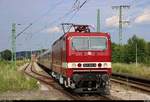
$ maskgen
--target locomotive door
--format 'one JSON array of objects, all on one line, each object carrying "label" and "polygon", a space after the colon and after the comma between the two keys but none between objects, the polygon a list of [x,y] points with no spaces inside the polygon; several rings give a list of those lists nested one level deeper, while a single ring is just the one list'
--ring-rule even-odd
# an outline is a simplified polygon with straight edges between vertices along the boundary
[{"label": "locomotive door", "polygon": [[60,51],[61,55],[60,53],[61,57],[60,55],[61,59],[61,66],[60,73],[62,73],[62,70],[63,66],[62,68],[63,62],[63,40],[61,40],[60,43]]},{"label": "locomotive door", "polygon": [[64,63],[66,63],[66,43],[65,36],[61,41],[61,63],[62,61],[61,67],[62,65],[61,72],[62,74],[66,74],[65,73]]}]

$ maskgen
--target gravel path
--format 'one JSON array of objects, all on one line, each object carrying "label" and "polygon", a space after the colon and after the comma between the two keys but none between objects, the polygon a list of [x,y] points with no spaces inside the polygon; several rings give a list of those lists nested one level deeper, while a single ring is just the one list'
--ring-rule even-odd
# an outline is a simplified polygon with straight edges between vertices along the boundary
[{"label": "gravel path", "polygon": [[[40,85],[38,81],[39,87],[39,90],[25,91],[18,92],[14,92],[10,91],[6,92],[0,94],[0,100],[72,100],[69,97],[55,89],[49,86],[46,86],[42,84],[41,83]],[[150,100],[150,95],[145,93],[140,92],[132,89],[128,87],[113,83],[112,84],[111,91],[111,95],[117,97],[118,99],[127,100]]]},{"label": "gravel path", "polygon": [[43,90],[45,91],[35,90],[33,91],[28,91],[14,92],[11,91],[10,93],[10,91],[3,93],[0,94],[0,100],[72,100],[70,99],[66,96],[59,92],[53,91],[55,90],[49,90],[47,91]]}]

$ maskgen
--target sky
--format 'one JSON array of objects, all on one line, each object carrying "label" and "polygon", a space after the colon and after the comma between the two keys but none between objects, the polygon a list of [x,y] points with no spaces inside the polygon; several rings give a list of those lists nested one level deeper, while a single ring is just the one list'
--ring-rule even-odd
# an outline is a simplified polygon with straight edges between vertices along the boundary
[{"label": "sky", "polygon": [[[31,24],[32,24],[28,29],[16,38],[16,51],[24,51],[44,49],[51,48],[51,44],[63,34],[62,29],[60,25],[61,23],[65,23],[86,24],[91,25],[96,28],[92,30],[96,32],[97,16],[97,9],[100,9],[100,32],[110,32],[112,42],[118,43],[119,39],[118,30],[119,9],[112,9],[112,6],[130,5],[130,8],[125,8],[122,10],[123,14],[123,20],[127,20],[131,23],[123,25],[122,43],[125,44],[129,38],[136,34],[140,38],[142,38],[149,42],[150,42],[150,0],[88,0],[79,10],[79,6],[86,0],[0,0],[0,51],[7,49],[11,49],[12,24],[15,23],[16,25],[16,35],[20,33],[20,32]],[[76,12],[70,10],[76,10]]]}]

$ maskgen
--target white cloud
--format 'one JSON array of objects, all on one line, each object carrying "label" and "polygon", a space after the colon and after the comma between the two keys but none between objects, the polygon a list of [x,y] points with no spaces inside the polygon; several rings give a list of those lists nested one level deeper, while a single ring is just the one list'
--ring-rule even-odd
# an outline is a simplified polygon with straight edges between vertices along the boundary
[{"label": "white cloud", "polygon": [[119,23],[119,21],[118,23],[119,17],[117,16],[113,16],[111,17],[106,19],[105,23],[107,27],[117,27]]},{"label": "white cloud", "polygon": [[143,13],[137,17],[135,19],[135,23],[150,23],[150,9],[146,8],[147,9],[144,9]]},{"label": "white cloud", "polygon": [[44,30],[44,32],[51,33],[61,32],[61,29],[59,27],[55,26],[56,27],[47,28],[49,29]]}]

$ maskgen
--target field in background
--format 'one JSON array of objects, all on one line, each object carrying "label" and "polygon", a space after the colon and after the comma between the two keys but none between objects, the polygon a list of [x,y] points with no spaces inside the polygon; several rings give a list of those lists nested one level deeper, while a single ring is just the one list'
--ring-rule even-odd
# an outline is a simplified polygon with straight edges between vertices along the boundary
[{"label": "field in background", "polygon": [[127,73],[127,74],[136,76],[150,79],[150,66],[147,66],[143,64],[137,64],[137,66],[136,68],[136,64],[130,64],[118,63],[114,63],[112,64],[113,72],[123,73]]},{"label": "field in background", "polygon": [[38,85],[37,87],[36,80],[31,78],[27,78],[24,74],[19,71],[18,72],[19,67],[25,64],[27,62],[23,61],[17,61],[16,65],[18,66],[15,68],[12,67],[11,62],[5,61],[0,61],[0,92],[9,91],[15,91],[26,90],[37,89]]}]

